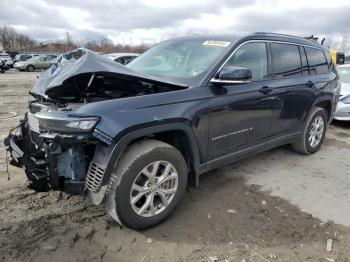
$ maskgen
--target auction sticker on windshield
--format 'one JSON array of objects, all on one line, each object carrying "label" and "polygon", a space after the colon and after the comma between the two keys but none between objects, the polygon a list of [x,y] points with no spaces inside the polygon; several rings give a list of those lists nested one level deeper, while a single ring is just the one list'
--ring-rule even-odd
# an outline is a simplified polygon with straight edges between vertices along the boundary
[{"label": "auction sticker on windshield", "polygon": [[208,40],[204,42],[203,45],[206,46],[210,46],[225,47],[229,46],[231,42],[225,41],[218,41],[212,40]]}]

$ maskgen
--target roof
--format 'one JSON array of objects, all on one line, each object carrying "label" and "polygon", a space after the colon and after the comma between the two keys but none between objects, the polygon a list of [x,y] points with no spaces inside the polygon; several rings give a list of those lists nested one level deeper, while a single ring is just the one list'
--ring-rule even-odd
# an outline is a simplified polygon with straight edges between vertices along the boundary
[{"label": "roof", "polygon": [[314,40],[304,39],[306,38],[291,35],[274,33],[264,32],[257,32],[248,36],[248,37],[253,38],[257,38],[267,40],[283,41],[304,45],[313,46],[319,48],[326,49],[326,47],[321,45],[321,44]]},{"label": "roof", "polygon": [[273,33],[265,32],[257,32],[248,35],[242,36],[224,34],[218,35],[195,35],[180,37],[176,39],[182,39],[191,38],[196,39],[217,40],[235,42],[241,42],[251,40],[268,40],[286,42],[315,47],[325,49],[327,48],[316,41],[312,40],[308,40],[302,37],[294,36],[290,35]]}]

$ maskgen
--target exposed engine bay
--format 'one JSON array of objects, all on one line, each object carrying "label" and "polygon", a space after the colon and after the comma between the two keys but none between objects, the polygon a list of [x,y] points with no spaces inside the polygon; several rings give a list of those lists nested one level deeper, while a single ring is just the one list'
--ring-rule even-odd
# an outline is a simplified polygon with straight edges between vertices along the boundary
[{"label": "exposed engine bay", "polygon": [[73,77],[64,82],[63,86],[54,87],[46,91],[46,94],[51,98],[60,103],[85,103],[96,102],[110,99],[114,99],[145,95],[173,91],[180,88],[163,84],[147,83],[147,82],[131,80],[126,78],[113,76],[111,73],[87,73]]}]

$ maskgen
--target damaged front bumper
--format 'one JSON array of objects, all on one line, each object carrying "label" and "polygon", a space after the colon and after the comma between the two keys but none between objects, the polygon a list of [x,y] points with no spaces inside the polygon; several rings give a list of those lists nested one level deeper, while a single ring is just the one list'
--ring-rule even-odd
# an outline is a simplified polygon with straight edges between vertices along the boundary
[{"label": "damaged front bumper", "polygon": [[102,132],[94,127],[97,121],[90,123],[91,119],[77,117],[73,118],[58,117],[54,114],[33,113],[29,112],[21,122],[19,126],[10,132],[4,141],[6,149],[11,155],[10,164],[15,166],[24,168],[27,176],[31,183],[31,187],[39,191],[56,190],[61,190],[73,194],[84,194],[86,191],[97,192],[100,188],[110,154],[114,146],[113,140]]}]

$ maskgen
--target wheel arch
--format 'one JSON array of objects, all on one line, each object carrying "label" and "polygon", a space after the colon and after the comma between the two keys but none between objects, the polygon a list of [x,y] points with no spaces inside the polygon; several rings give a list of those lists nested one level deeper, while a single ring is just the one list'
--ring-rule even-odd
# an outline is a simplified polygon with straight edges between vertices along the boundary
[{"label": "wheel arch", "polygon": [[318,107],[319,107],[324,109],[326,113],[327,117],[327,119],[329,122],[332,116],[332,102],[329,100],[322,100],[324,101],[320,101],[313,106]]},{"label": "wheel arch", "polygon": [[28,70],[29,66],[30,67],[34,68],[32,69],[35,70],[35,66],[31,64],[30,64],[26,66],[26,70]]},{"label": "wheel arch", "polygon": [[332,121],[333,113],[334,106],[331,98],[326,97],[322,97],[315,100],[312,106],[312,108],[317,107],[323,108],[325,111],[327,116],[328,122]]},{"label": "wheel arch", "polygon": [[128,133],[119,138],[110,155],[103,179],[101,185],[103,186],[108,184],[114,167],[128,146],[141,140],[146,139],[157,139],[173,146],[179,150],[183,155],[187,163],[189,171],[189,181],[191,185],[196,186],[198,185],[198,174],[197,170],[200,163],[200,154],[198,144],[191,127],[183,123],[170,123],[167,124],[152,126],[136,130]]}]

